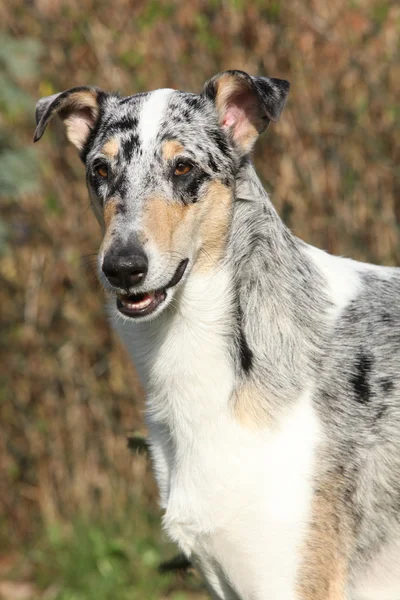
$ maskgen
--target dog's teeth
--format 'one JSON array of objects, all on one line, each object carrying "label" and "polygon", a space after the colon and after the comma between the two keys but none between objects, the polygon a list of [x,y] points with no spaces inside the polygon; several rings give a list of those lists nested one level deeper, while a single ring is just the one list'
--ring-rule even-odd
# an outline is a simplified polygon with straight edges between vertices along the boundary
[{"label": "dog's teeth", "polygon": [[143,299],[139,301],[133,302],[130,301],[125,299],[121,299],[122,304],[127,308],[133,310],[141,310],[148,307],[151,303],[153,299],[153,297],[149,295]]}]

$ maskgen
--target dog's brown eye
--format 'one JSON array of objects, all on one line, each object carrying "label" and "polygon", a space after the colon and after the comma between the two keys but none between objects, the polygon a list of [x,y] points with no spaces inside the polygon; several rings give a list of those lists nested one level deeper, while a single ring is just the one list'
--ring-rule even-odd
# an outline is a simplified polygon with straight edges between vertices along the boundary
[{"label": "dog's brown eye", "polygon": [[175,169],[174,174],[178,176],[185,175],[191,171],[192,167],[192,165],[188,163],[183,162],[179,162],[176,166]]},{"label": "dog's brown eye", "polygon": [[104,165],[100,165],[96,168],[96,172],[103,178],[108,178],[108,170],[106,166]]}]

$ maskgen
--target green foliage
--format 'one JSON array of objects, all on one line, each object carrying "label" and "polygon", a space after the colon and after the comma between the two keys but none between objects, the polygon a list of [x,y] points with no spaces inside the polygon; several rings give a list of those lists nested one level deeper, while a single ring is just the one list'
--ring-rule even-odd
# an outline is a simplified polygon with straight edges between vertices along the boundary
[{"label": "green foliage", "polygon": [[[2,255],[6,248],[7,234],[7,228],[4,222],[0,219],[0,256]],[[1,397],[1,388],[0,390],[0,399]]]},{"label": "green foliage", "polygon": [[[27,558],[34,565],[36,584],[46,597],[46,590],[57,590],[50,596],[56,600],[130,600],[157,599],[167,596],[175,600],[188,600],[191,596],[179,590],[180,586],[176,576],[169,574],[157,575],[157,567],[162,558],[163,545],[160,539],[159,522],[152,524],[152,519],[141,509],[136,508],[123,524],[115,520],[96,522],[91,522],[86,519],[76,520],[67,532],[57,525],[48,529],[46,534],[29,553]],[[193,593],[199,589],[197,582],[187,580],[187,593]]]},{"label": "green foliage", "polygon": [[36,158],[35,154],[31,148],[2,148],[0,151],[0,162],[2,166],[0,173],[0,184],[1,194],[10,198],[16,198],[24,193],[30,193],[37,189],[38,184]]},{"label": "green foliage", "polygon": [[0,39],[0,110],[6,117],[7,125],[3,127],[0,136],[0,160],[2,167],[0,171],[0,196],[16,199],[22,194],[36,191],[38,186],[38,178],[35,154],[31,148],[24,147],[24,142],[15,134],[13,126],[25,119],[27,114],[32,114],[34,109],[34,102],[30,95],[22,89],[21,84],[25,84],[37,76],[41,49],[39,42],[30,38],[15,39],[2,35]]},{"label": "green foliage", "polygon": [[176,9],[174,5],[169,3],[163,4],[158,1],[160,0],[150,0],[144,4],[144,9],[140,18],[138,22],[139,27],[143,29],[151,27],[155,22],[161,19],[167,19],[173,16],[174,12]]},{"label": "green foliage", "polygon": [[24,81],[29,80],[37,76],[39,69],[39,65],[38,61],[42,52],[40,42],[32,38],[27,37],[19,39],[4,35],[0,35],[0,61],[5,67],[9,77]]}]

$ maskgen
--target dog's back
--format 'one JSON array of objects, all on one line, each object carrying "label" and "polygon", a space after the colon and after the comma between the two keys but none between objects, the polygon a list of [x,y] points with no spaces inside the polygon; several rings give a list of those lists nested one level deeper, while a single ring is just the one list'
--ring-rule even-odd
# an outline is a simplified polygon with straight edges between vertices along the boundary
[{"label": "dog's back", "polygon": [[345,298],[345,303],[340,307],[321,365],[315,400],[319,417],[327,435],[329,452],[324,453],[318,471],[320,495],[337,495],[337,513],[334,517],[342,536],[343,553],[349,552],[351,557],[349,569],[355,574],[353,584],[359,599],[397,598],[400,593],[400,346],[400,269],[377,267],[325,255],[313,248],[311,254],[320,266],[337,298]]}]

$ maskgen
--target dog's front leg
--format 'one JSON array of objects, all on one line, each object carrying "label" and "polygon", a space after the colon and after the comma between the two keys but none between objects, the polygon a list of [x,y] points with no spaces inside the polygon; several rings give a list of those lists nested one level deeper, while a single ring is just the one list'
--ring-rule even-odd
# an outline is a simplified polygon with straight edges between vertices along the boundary
[{"label": "dog's front leg", "polygon": [[221,569],[211,558],[203,554],[201,557],[192,556],[192,561],[204,579],[209,594],[212,600],[242,600],[233,590]]},{"label": "dog's front leg", "polygon": [[[318,481],[313,494],[308,523],[298,524],[286,522],[276,523],[269,529],[247,527],[244,535],[235,535],[244,532],[233,526],[214,535],[210,541],[216,565],[222,565],[223,578],[218,579],[219,588],[215,598],[225,600],[237,599],[242,600],[350,600],[349,589],[350,556],[354,545],[351,512],[344,499],[345,485],[342,473],[330,473]],[[202,569],[206,577],[210,582],[209,574]]]},{"label": "dog's front leg", "polygon": [[326,475],[319,482],[313,498],[311,522],[302,549],[300,567],[298,573],[297,589],[299,600],[349,600],[349,567],[351,551],[353,544],[353,530],[349,508],[344,501],[345,482],[342,474],[339,470]]}]

